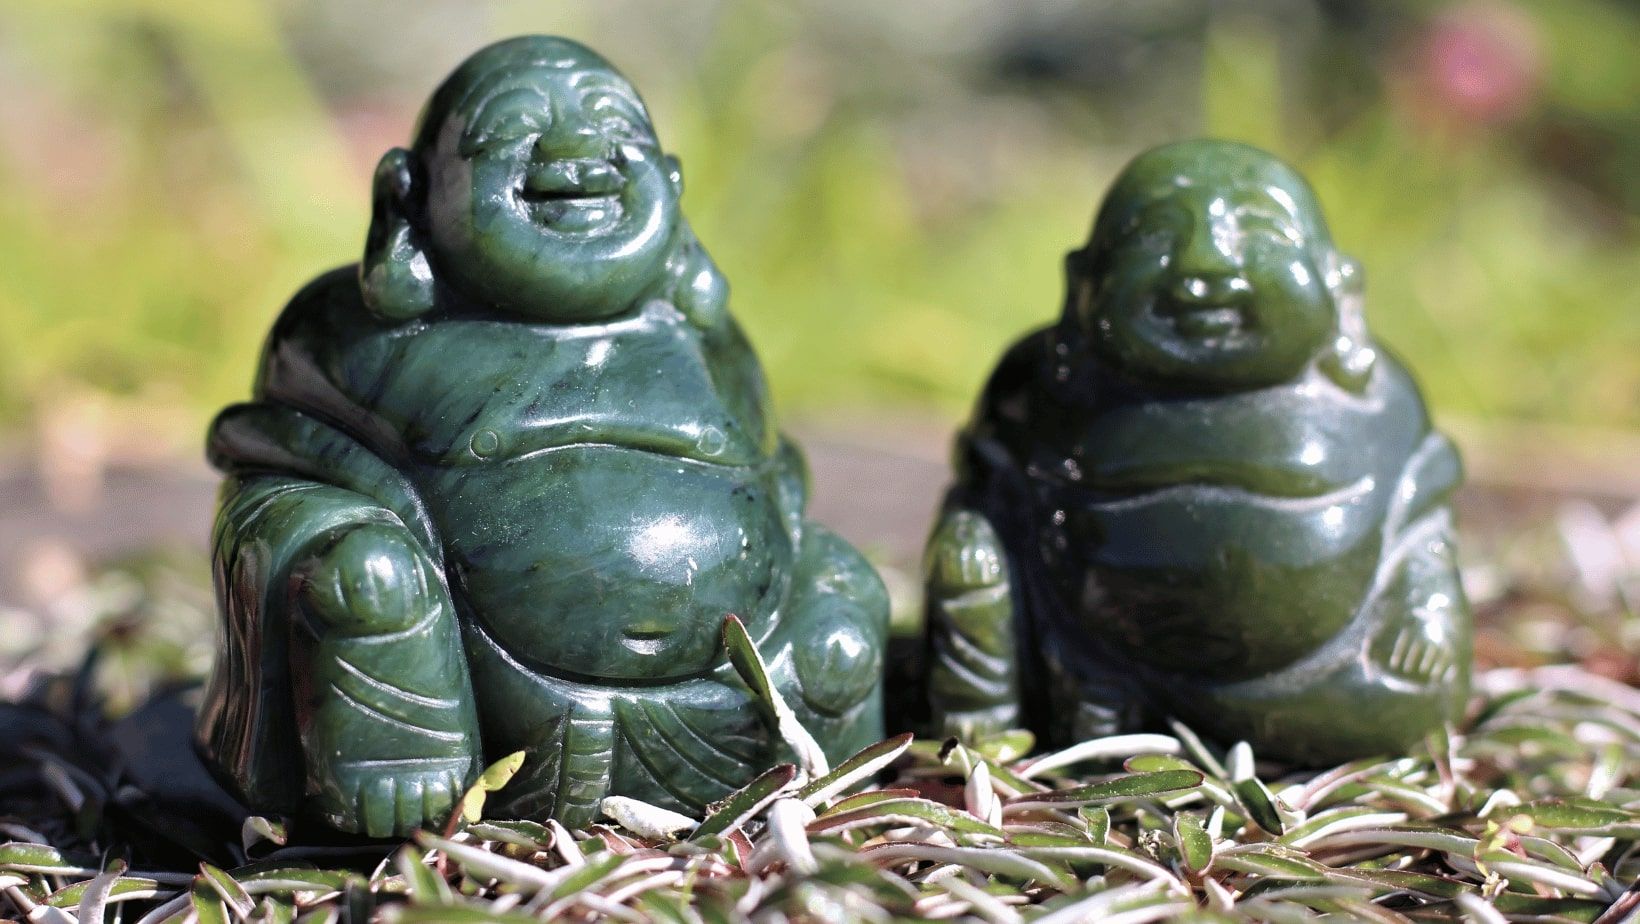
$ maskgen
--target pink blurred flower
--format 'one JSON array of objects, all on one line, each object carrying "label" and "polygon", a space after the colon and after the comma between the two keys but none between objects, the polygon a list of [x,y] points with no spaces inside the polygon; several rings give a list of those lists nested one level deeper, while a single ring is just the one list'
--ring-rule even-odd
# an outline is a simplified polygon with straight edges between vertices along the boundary
[{"label": "pink blurred flower", "polygon": [[1535,99],[1542,75],[1543,65],[1538,24],[1520,9],[1498,2],[1473,2],[1447,8],[1432,21],[1420,45],[1417,63],[1418,82],[1423,86],[1419,101],[1439,115],[1471,124],[1499,124],[1521,117]]}]

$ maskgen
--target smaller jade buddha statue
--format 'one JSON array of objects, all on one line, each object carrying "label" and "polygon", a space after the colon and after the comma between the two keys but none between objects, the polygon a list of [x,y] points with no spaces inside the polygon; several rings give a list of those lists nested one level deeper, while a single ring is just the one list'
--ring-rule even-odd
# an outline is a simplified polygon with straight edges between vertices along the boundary
[{"label": "smaller jade buddha statue", "polygon": [[1099,211],[1089,244],[1068,256],[1068,293],[1060,320],[1019,340],[1001,359],[956,445],[957,476],[926,549],[930,708],[938,731],[961,734],[1025,724],[1051,744],[1151,726],[1169,715],[1225,741],[1248,739],[1262,755],[1315,763],[1400,750],[1460,712],[1467,696],[1472,624],[1455,565],[1450,497],[1462,474],[1454,446],[1434,429],[1409,372],[1372,339],[1362,319],[1362,270],[1335,248],[1313,191],[1287,163],[1244,144],[1202,140],[1166,145],[1138,156],[1118,177]]},{"label": "smaller jade buddha statue", "polygon": [[742,785],[785,754],[724,652],[722,626],[730,613],[742,619],[784,698],[834,761],[882,737],[881,664],[889,614],[884,586],[860,553],[805,516],[807,477],[800,451],[775,428],[762,369],[728,307],[728,285],[681,215],[682,171],[660,147],[640,97],[603,57],[567,39],[529,35],[477,51],[434,91],[411,147],[389,150],[376,170],[373,219],[361,263],[322,275],[295,296],[268,336],[251,402],[227,408],[211,427],[208,455],[225,476],[214,534],[215,585],[224,629],[196,729],[200,752],[246,803],[259,810],[313,816],[343,830],[383,836],[441,822],[486,760],[524,750],[523,769],[486,809],[493,815],[591,822],[609,794],[695,811]]}]

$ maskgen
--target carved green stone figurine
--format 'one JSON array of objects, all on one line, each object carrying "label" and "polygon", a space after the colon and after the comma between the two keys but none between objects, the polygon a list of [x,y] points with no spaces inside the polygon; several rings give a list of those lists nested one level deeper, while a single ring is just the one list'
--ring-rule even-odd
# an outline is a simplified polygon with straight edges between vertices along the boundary
[{"label": "carved green stone figurine", "polygon": [[322,275],[295,296],[270,333],[251,402],[227,408],[211,427],[209,457],[226,476],[214,536],[215,578],[224,630],[196,733],[203,754],[251,807],[317,816],[344,830],[383,836],[442,821],[485,760],[524,749],[524,768],[487,812],[588,823],[605,795],[622,794],[677,808],[697,808],[742,784],[781,756],[754,701],[725,659],[721,626],[729,613],[743,619],[785,697],[834,760],[881,737],[881,662],[887,627],[886,591],[858,552],[805,517],[806,469],[797,448],[774,429],[762,369],[727,308],[727,285],[679,212],[680,166],[661,151],[637,93],[602,57],[566,39],[527,36],[490,46],[468,59],[433,93],[410,149],[389,150],[376,170],[373,217],[362,264]]},{"label": "carved green stone figurine", "polygon": [[1262,151],[1240,144],[1195,140],[1154,149],[1132,161],[1106,196],[1087,247],[1068,256],[1068,293],[1062,319],[1013,345],[993,374],[957,447],[958,478],[930,540],[927,557],[930,704],[936,725],[947,733],[972,733],[1024,723],[1052,744],[1145,727],[1170,714],[1223,740],[1249,739],[1261,755],[1323,763],[1402,749],[1463,708],[1472,656],[1470,618],[1455,569],[1449,498],[1461,475],[1456,450],[1432,425],[1407,370],[1372,342],[1362,319],[1361,271],[1334,248],[1314,194],[1294,169]]}]

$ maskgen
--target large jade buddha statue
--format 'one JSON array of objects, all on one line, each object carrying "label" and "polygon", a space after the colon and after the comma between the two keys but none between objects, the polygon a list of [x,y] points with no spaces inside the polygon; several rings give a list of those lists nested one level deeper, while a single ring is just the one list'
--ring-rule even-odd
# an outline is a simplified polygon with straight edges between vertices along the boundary
[{"label": "large jade buddha statue", "polygon": [[225,476],[214,539],[215,576],[224,632],[197,729],[201,751],[244,800],[260,810],[315,815],[342,829],[383,836],[442,821],[485,760],[523,749],[526,764],[491,811],[587,823],[611,793],[694,810],[742,784],[782,756],[754,700],[724,656],[722,626],[730,613],[743,620],[784,697],[834,760],[882,736],[880,669],[888,616],[883,584],[855,549],[805,517],[806,471],[798,449],[775,430],[762,369],[727,307],[728,286],[680,214],[681,168],[661,150],[638,94],[601,56],[563,38],[523,37],[484,48],[461,65],[432,95],[410,148],[389,150],[376,170],[373,219],[362,263],[322,275],[295,296],[269,335],[251,402],[227,408],[210,430],[209,457]]}]

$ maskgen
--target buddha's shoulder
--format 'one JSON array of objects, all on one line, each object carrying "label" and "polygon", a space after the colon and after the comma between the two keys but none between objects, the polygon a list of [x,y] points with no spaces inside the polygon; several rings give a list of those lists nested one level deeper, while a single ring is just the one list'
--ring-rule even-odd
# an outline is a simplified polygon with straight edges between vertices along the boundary
[{"label": "buddha's shoulder", "polygon": [[281,312],[270,333],[270,344],[316,339],[317,343],[334,342],[334,338],[346,332],[379,326],[366,308],[359,286],[356,265],[347,265],[322,273],[298,289]]},{"label": "buddha's shoulder", "polygon": [[359,289],[356,266],[346,266],[321,274],[296,292],[274,323],[264,344],[257,397],[336,415],[357,405],[369,405],[367,397],[376,391],[424,323],[420,319],[404,322],[380,319],[368,310]]},{"label": "buddha's shoulder", "polygon": [[1015,416],[1026,408],[1020,406],[1039,403],[1045,396],[1044,381],[1051,377],[1056,363],[1057,338],[1051,326],[1030,332],[1014,342],[1004,353],[988,378],[975,411],[975,422]]}]

